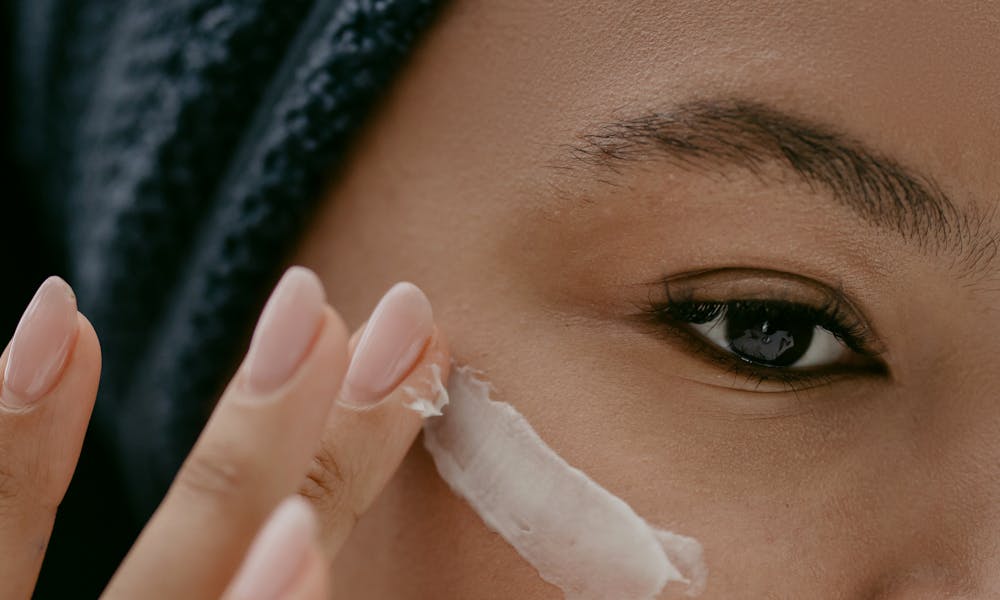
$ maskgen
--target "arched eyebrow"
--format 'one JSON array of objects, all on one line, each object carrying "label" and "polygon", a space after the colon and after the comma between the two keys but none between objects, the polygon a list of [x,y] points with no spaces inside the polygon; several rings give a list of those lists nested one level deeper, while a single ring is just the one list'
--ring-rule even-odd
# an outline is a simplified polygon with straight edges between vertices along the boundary
[{"label": "arched eyebrow", "polygon": [[821,123],[817,123],[761,103],[740,99],[693,100],[662,112],[655,112],[606,123],[580,135],[578,143],[570,147],[571,163],[617,174],[630,163],[662,160],[684,170],[714,173],[723,168],[742,167],[771,184],[776,183],[775,171],[793,174],[813,191],[823,191],[871,225],[893,231],[922,250],[952,255],[963,276],[984,275],[994,267],[1000,250],[1000,232],[989,227],[995,224],[996,209],[983,211],[970,207],[959,208],[930,177],[920,174]]}]

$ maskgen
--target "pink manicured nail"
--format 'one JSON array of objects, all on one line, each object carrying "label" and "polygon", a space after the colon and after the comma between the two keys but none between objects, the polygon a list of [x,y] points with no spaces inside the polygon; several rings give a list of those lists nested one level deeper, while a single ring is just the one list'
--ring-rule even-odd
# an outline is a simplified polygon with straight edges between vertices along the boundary
[{"label": "pink manicured nail", "polygon": [[283,501],[270,517],[254,541],[230,589],[230,593],[227,597],[233,600],[278,600],[289,590],[307,558],[309,547],[318,530],[314,514],[307,502],[297,495]]},{"label": "pink manicured nail", "polygon": [[76,300],[73,291],[65,281],[53,275],[45,280],[39,288],[21,318],[14,334],[6,367],[0,400],[5,406],[15,409],[23,409],[39,399],[55,384],[60,375],[78,331]]},{"label": "pink manicured nail", "polygon": [[277,389],[291,377],[307,353],[321,324],[325,302],[325,294],[322,284],[313,272],[303,267],[293,267],[287,270],[275,288],[264,309],[256,327],[244,365],[245,380],[250,391],[263,394]]},{"label": "pink manicured nail", "polygon": [[433,316],[430,303],[420,288],[410,283],[402,282],[393,286],[378,303],[370,318],[354,353],[344,381],[340,402],[349,406],[365,408],[377,403],[386,394],[393,389],[412,367],[433,331]]}]

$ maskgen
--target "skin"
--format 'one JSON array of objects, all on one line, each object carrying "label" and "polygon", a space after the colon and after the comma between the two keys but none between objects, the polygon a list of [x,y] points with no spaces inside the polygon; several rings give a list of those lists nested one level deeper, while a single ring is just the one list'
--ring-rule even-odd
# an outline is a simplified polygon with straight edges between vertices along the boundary
[{"label": "skin", "polygon": [[[821,5],[688,6],[675,3],[455,4],[445,12],[369,129],[294,258],[319,270],[335,310],[315,291],[316,335],[288,378],[266,393],[247,391],[248,366],[239,368],[173,487],[106,591],[105,598],[240,598],[264,579],[280,582],[287,598],[561,597],[440,482],[420,445],[410,448],[422,421],[404,405],[406,385],[428,392],[433,364],[447,376],[450,332],[455,358],[486,371],[501,399],[515,404],[553,448],[655,524],[700,539],[710,568],[709,598],[994,598],[1000,591],[1000,413],[996,405],[1000,270],[983,260],[973,275],[944,253],[865,224],[821,192],[732,167],[708,173],[650,160],[596,177],[566,166],[564,151],[587,129],[629,108],[655,109],[704,96],[741,97],[827,124],[932,180],[983,226],[986,254],[996,247],[996,160],[1000,155],[999,13],[971,6],[913,10],[909,5],[826,9]],[[657,278],[736,265],[756,270],[755,293],[797,288],[758,276],[764,270],[790,273],[843,291],[878,337],[884,374],[854,373],[786,389],[773,377],[758,382],[725,370],[690,343],[635,325],[636,307],[664,292]],[[29,596],[57,507],[76,462],[101,372],[98,337],[76,307],[74,342],[52,385],[28,409],[12,410],[10,390],[0,385],[0,552],[5,598]],[[373,410],[360,412],[333,404],[373,301],[400,278],[417,281],[435,302],[435,331],[412,366]],[[267,516],[295,491],[317,506],[318,522],[301,502],[293,520]],[[0,356],[0,373],[10,359],[11,345]],[[359,326],[349,341],[345,321]]]},{"label": "skin", "polygon": [[[501,399],[516,406],[551,447],[656,525],[700,540],[710,571],[705,598],[991,598],[1000,595],[1000,304],[1000,265],[992,264],[972,284],[956,275],[952,260],[858,221],[827,198],[808,198],[802,187],[773,185],[735,168],[719,178],[651,161],[603,182],[556,167],[582,132],[632,109],[658,109],[698,97],[735,96],[765,103],[827,125],[937,182],[959,207],[990,216],[1000,205],[1000,9],[980,4],[844,3],[554,2],[458,0],[444,9],[335,181],[293,260],[316,269],[348,324],[360,324],[378,295],[400,278],[417,282],[434,302],[438,326],[449,334],[454,357],[485,371]],[[801,390],[749,385],[671,338],[636,329],[626,315],[662,288],[646,283],[668,275],[731,266],[783,271],[844,289],[883,344],[887,376],[848,375]],[[332,564],[335,589],[350,598],[558,598],[562,597],[440,481],[419,442]],[[329,512],[320,507],[321,526],[331,532]]]}]

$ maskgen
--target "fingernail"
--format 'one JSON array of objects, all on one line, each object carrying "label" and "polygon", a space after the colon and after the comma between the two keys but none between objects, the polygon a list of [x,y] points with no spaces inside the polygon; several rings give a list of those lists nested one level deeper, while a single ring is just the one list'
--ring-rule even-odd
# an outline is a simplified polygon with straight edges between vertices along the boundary
[{"label": "fingernail", "polygon": [[325,302],[325,294],[322,284],[313,272],[303,267],[289,268],[276,286],[265,306],[257,324],[244,365],[245,381],[251,392],[262,394],[273,391],[289,380],[308,351],[321,324]]},{"label": "fingernail", "polygon": [[378,303],[367,324],[349,365],[339,401],[343,404],[359,408],[370,407],[392,390],[412,367],[433,331],[433,316],[430,303],[420,288],[410,283],[402,282],[393,286]]},{"label": "fingernail", "polygon": [[317,534],[317,526],[314,514],[306,501],[296,496],[284,500],[272,514],[254,541],[231,587],[229,598],[241,600],[275,600],[282,597],[291,585],[306,560],[310,544]]},{"label": "fingernail", "polygon": [[39,399],[52,388],[61,373],[70,349],[77,333],[77,312],[75,295],[69,285],[59,277],[51,276],[39,287],[20,320],[12,340],[2,388],[0,400],[6,407],[22,410]]}]

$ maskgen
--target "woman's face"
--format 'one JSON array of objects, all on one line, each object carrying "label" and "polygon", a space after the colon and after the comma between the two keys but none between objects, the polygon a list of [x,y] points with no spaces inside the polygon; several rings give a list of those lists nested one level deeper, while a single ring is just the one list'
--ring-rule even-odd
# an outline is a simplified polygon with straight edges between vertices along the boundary
[{"label": "woman's face", "polygon": [[[762,2],[489,2],[453,1],[429,33],[332,188],[295,259],[318,270],[349,325],[357,327],[380,294],[397,280],[412,280],[428,293],[457,360],[483,370],[501,399],[514,405],[553,449],[656,525],[700,540],[710,572],[704,598],[996,598],[1000,593],[1000,137],[1000,8],[981,4]],[[560,598],[560,590],[549,585],[441,481],[419,442],[371,511],[363,517],[334,569],[337,583],[349,598]]]}]

